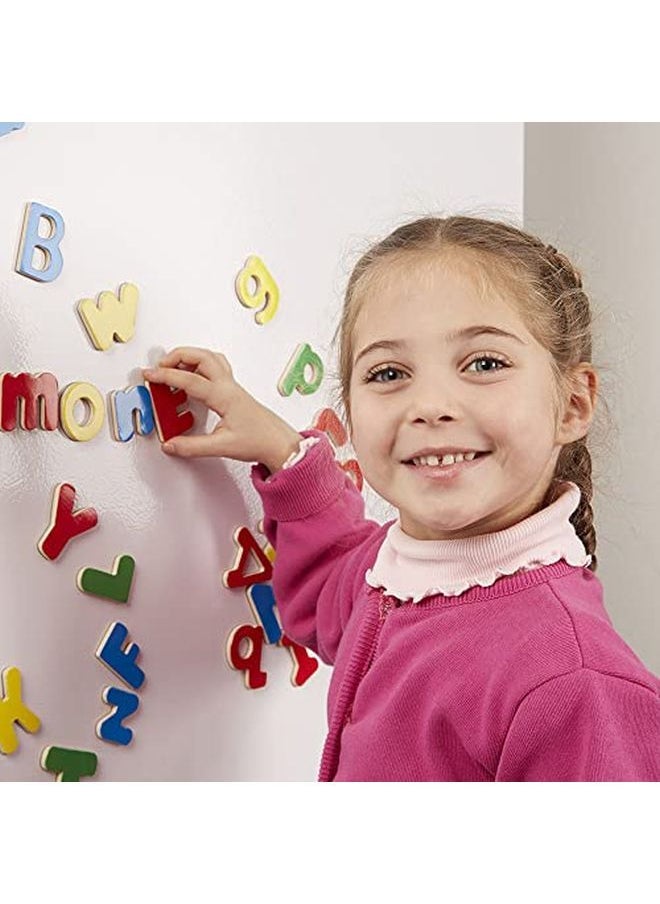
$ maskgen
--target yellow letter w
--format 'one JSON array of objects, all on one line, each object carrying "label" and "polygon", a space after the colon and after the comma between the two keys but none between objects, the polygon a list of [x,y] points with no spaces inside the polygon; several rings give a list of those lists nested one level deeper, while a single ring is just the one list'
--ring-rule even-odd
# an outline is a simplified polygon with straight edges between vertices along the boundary
[{"label": "yellow letter w", "polygon": [[77,307],[80,318],[95,348],[101,350],[107,350],[112,344],[113,338],[121,342],[128,342],[134,334],[138,300],[138,289],[134,284],[124,283],[120,286],[119,298],[111,291],[100,292],[97,303],[92,299],[84,299],[79,302]]}]

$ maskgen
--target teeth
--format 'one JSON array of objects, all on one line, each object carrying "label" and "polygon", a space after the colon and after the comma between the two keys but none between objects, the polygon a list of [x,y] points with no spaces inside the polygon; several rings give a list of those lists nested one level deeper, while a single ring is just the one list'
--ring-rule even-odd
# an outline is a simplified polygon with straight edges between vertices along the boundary
[{"label": "teeth", "polygon": [[440,459],[434,455],[424,456],[412,459],[413,463],[418,466],[420,465],[439,466],[437,465],[445,466],[464,461],[472,461],[477,453],[473,451],[468,453],[446,454]]}]

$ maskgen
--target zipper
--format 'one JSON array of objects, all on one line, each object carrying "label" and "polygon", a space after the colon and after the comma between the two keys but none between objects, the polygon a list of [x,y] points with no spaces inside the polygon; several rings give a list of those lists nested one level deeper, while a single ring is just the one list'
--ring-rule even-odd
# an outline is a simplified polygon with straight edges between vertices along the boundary
[{"label": "zipper", "polygon": [[394,598],[386,595],[382,589],[380,590],[379,611],[379,630],[386,617],[388,612],[392,609],[397,607],[397,603]]},{"label": "zipper", "polygon": [[[388,598],[380,587],[377,613],[370,611],[366,616],[367,623],[363,627],[364,635],[373,630],[373,634],[365,664],[357,681],[350,669],[350,662],[344,679],[346,683],[340,689],[336,705],[339,709],[343,707],[343,699],[350,695],[353,701],[358,690],[361,682],[372,664],[383,624],[389,612],[399,604],[395,598]],[[319,768],[318,781],[323,782],[332,781],[337,769],[342,732],[345,726],[351,721],[353,706],[352,701],[348,706],[342,718],[332,722],[324,747]],[[362,631],[356,643],[362,652]],[[366,635],[363,640],[368,643]]]},{"label": "zipper", "polygon": [[376,631],[375,631],[369,655],[361,676],[360,682],[369,670],[372,664],[384,622],[388,614],[397,604],[394,598],[387,596],[381,587],[379,592],[380,596],[378,605],[379,615]]},{"label": "zipper", "polygon": [[[379,590],[380,597],[378,603],[378,620],[368,657],[356,688],[356,694],[357,689],[372,665],[378,643],[383,625],[387,616],[390,611],[398,606],[398,602],[393,598],[386,595],[381,587]],[[343,725],[350,723],[353,709],[352,701],[344,717]]]}]

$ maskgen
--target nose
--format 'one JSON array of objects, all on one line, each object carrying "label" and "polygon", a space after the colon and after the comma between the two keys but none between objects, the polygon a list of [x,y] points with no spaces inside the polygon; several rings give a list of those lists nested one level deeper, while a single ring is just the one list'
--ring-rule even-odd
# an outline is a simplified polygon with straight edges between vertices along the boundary
[{"label": "nose", "polygon": [[409,420],[413,423],[435,423],[454,420],[458,415],[458,402],[451,399],[448,390],[437,383],[429,385],[416,387],[411,397],[409,412]]},{"label": "nose", "polygon": [[437,412],[437,408],[433,409],[428,408],[423,411],[418,411],[416,416],[413,420],[414,423],[436,423],[444,421],[450,421],[455,418],[449,414],[441,414]]}]

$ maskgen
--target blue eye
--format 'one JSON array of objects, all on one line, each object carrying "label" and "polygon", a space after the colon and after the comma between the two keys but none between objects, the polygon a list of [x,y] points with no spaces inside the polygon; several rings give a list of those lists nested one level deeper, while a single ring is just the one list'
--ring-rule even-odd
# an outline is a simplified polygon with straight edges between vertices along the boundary
[{"label": "blue eye", "polygon": [[[406,376],[405,372],[392,364],[381,365],[370,370],[364,378],[364,383],[378,383],[383,384],[400,382],[400,376]],[[512,366],[505,361],[492,355],[485,355],[481,354],[474,358],[466,365],[465,370],[473,365],[488,362],[488,366],[482,369],[478,368],[472,371],[474,373],[492,373]]]},{"label": "blue eye", "polygon": [[468,368],[474,363],[486,361],[495,363],[501,365],[501,367],[495,368],[489,368],[486,370],[474,371],[478,373],[487,373],[511,366],[502,360],[502,359],[494,357],[490,355],[479,355],[471,360],[467,366]]},{"label": "blue eye", "polygon": [[388,380],[377,380],[376,377],[386,373],[403,373],[400,369],[390,365],[386,365],[388,366],[376,368],[368,372],[363,382],[369,382],[388,383],[394,381]]}]

